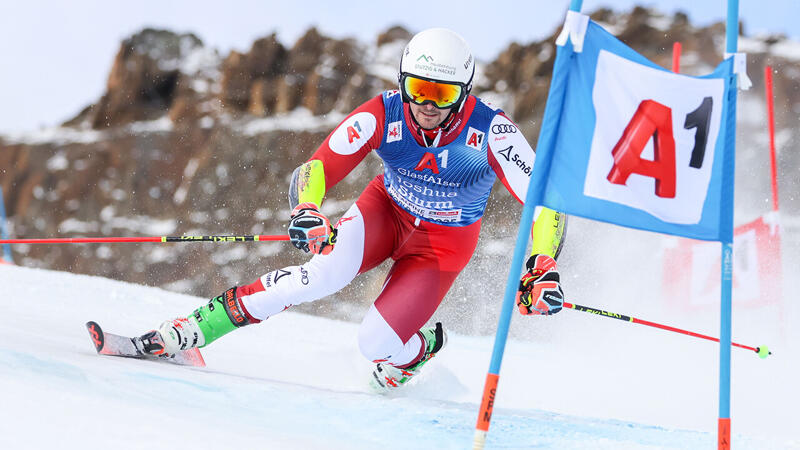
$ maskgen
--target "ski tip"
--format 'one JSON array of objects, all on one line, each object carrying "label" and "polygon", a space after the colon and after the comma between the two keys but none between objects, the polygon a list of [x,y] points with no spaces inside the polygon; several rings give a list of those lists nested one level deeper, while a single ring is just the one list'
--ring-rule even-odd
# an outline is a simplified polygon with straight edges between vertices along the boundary
[{"label": "ski tip", "polygon": [[86,325],[93,343],[95,346],[97,352],[100,353],[104,346],[104,335],[102,330],[99,325],[93,321],[88,321]]}]

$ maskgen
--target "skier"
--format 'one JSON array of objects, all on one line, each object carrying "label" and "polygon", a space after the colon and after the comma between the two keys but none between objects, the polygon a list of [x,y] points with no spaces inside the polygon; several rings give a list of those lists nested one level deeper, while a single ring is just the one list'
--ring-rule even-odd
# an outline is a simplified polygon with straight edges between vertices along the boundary
[{"label": "skier", "polygon": [[[390,257],[394,261],[383,287],[361,323],[357,342],[363,355],[376,364],[371,382],[378,390],[389,390],[403,385],[447,343],[442,324],[423,328],[476,248],[482,216],[496,177],[519,200],[524,198],[536,155],[517,127],[503,112],[470,95],[476,63],[466,42],[450,29],[434,28],[420,32],[409,41],[400,59],[399,90],[386,91],[363,104],[338,125],[308,161],[293,171],[289,192],[291,214],[287,231],[294,246],[314,256],[305,264],[270,271],[251,284],[233,287],[187,316],[165,322],[158,328],[135,340],[141,351],[164,356],[193,347],[203,347],[239,327],[261,322],[291,306],[329,296],[349,284],[355,276],[371,269]],[[533,229],[533,251],[520,282],[517,305],[522,314],[550,315],[562,309],[563,295],[555,260],[562,246],[566,218],[563,214],[537,207]],[[356,201],[334,225],[319,209],[326,191],[345,177],[372,150],[383,160],[384,173],[372,179]]]}]

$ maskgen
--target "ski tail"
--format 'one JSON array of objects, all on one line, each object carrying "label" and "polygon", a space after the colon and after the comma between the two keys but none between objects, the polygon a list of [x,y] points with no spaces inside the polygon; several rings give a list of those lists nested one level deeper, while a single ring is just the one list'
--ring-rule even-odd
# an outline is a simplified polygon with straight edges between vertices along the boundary
[{"label": "ski tail", "polygon": [[205,367],[206,364],[202,355],[198,348],[195,347],[188,350],[182,351],[179,356],[187,363],[184,365],[189,365],[197,367]]}]

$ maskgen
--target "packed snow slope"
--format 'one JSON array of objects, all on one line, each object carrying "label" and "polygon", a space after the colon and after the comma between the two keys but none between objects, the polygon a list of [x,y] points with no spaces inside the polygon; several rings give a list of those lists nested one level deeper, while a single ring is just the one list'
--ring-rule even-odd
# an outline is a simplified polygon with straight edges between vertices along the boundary
[{"label": "packed snow slope", "polygon": [[[494,337],[451,335],[448,346],[405,391],[388,397],[370,393],[366,383],[372,366],[359,355],[356,342],[357,325],[285,311],[259,325],[240,329],[203,350],[208,367],[202,369],[96,355],[83,324],[88,320],[98,321],[106,331],[132,335],[153,328],[161,320],[191,311],[206,300],[101,278],[11,266],[0,266],[0,295],[3,300],[4,321],[0,333],[0,449],[156,448],[205,449],[228,448],[316,449],[470,449],[477,411]],[[557,342],[543,343],[511,339],[507,349],[487,448],[615,449],[716,448],[718,348],[715,344],[565,310],[555,317],[514,318],[515,325],[536,326],[536,321],[556,321],[569,332]],[[734,350],[733,416],[734,446],[738,449],[775,449],[800,448],[797,432],[797,354],[777,348],[775,356],[763,361],[750,352]],[[589,326],[595,339],[584,339]]]}]

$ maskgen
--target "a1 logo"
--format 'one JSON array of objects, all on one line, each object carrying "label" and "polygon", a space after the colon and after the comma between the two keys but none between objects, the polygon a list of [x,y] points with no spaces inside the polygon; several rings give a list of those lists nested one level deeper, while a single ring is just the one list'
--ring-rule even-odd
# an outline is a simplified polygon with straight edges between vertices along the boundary
[{"label": "a1 logo", "polygon": [[[676,159],[675,142],[673,134],[672,113],[670,108],[652,100],[644,100],[640,104],[611,153],[615,162],[606,178],[613,184],[625,185],[630,175],[635,173],[655,179],[655,195],[664,198],[674,198],[676,191]],[[702,167],[706,151],[709,124],[713,105],[713,97],[705,97],[698,108],[685,116],[684,129],[696,128],[695,141],[688,166],[698,169]],[[645,159],[641,156],[651,138],[653,139],[653,160]]]},{"label": "a1 logo", "polygon": [[466,145],[475,149],[480,150],[484,141],[485,133],[482,132],[472,127],[469,127],[467,132]]},{"label": "a1 logo", "polygon": [[[427,151],[416,166],[414,170],[419,171],[423,171],[427,169],[431,170],[435,174],[439,174],[441,168],[447,168],[449,151],[445,149],[437,155]],[[437,162],[437,156],[441,162],[439,165]]]},{"label": "a1 logo", "polygon": [[[712,177],[718,140],[723,125],[722,110],[725,82],[722,78],[696,78],[679,75],[640,64],[603,50],[599,53],[591,95],[594,122],[582,194],[644,211],[666,222],[678,224],[696,224],[701,220]],[[581,153],[576,151],[572,158],[580,157]]]},{"label": "a1 logo", "polygon": [[350,155],[355,153],[364,146],[376,131],[377,120],[374,115],[368,112],[359,112],[345,120],[332,134],[329,140],[329,145],[332,151],[340,155]]}]

